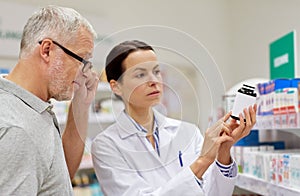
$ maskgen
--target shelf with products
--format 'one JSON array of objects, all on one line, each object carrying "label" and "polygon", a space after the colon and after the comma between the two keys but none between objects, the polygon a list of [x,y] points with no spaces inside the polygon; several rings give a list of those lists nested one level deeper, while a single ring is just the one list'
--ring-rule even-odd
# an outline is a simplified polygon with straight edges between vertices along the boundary
[{"label": "shelf with products", "polygon": [[[291,196],[300,194],[300,143],[299,130],[294,128],[268,129],[252,130],[249,135],[237,143],[237,145],[232,148],[232,154],[235,160],[237,161],[239,170],[239,175],[236,186],[242,189],[254,192],[255,193],[263,195],[291,195]],[[257,138],[253,141],[253,135]],[[298,136],[293,135],[297,133]]]},{"label": "shelf with products", "polygon": [[76,196],[102,196],[104,195],[102,191],[98,181],[95,174],[94,170],[91,167],[90,169],[86,169],[78,171],[72,181],[72,183],[74,194]]},{"label": "shelf with products", "polygon": [[299,164],[300,160],[300,149],[286,149],[280,148],[281,150],[277,149],[269,143],[269,144],[260,145],[256,146],[234,146],[232,154],[235,160],[237,161],[239,170],[239,178],[236,185],[237,186],[244,189],[256,192],[256,193],[264,195],[277,195],[272,193],[275,188],[277,192],[287,192],[296,193],[300,194],[300,168]]},{"label": "shelf with products", "polygon": [[[300,115],[299,108],[300,98],[298,80],[291,79],[287,80],[261,81],[253,80],[249,85],[255,86],[258,93],[257,103],[258,107],[256,124],[249,136],[243,138],[239,145],[232,147],[233,155],[239,166],[239,172],[236,186],[242,189],[263,195],[300,195],[300,168],[299,164],[300,160]],[[225,113],[231,110],[235,100],[235,93],[244,83],[249,84],[248,81],[243,81],[231,89],[230,92],[223,96]],[[256,133],[256,141],[249,140],[253,132]],[[280,150],[274,147],[277,145],[281,146]]]},{"label": "shelf with products", "polygon": [[258,106],[258,114],[257,127],[261,130],[265,130],[267,129],[284,131],[292,133],[300,137],[300,115],[299,111],[300,107],[300,82],[299,78],[294,78],[290,79],[276,79],[265,82],[259,83],[257,85],[257,89],[260,95],[257,100]]},{"label": "shelf with products", "polygon": [[85,147],[81,162],[75,176],[72,181],[72,184],[75,196],[103,196],[100,185],[98,181],[94,170],[91,153],[90,151],[91,147],[92,140],[88,137],[85,142]]},{"label": "shelf with products", "polygon": [[289,113],[277,115],[259,116],[257,116],[257,118],[256,129],[261,130],[274,130],[288,132],[300,137],[300,114],[299,112],[297,113]]},{"label": "shelf with products", "polygon": [[299,196],[300,192],[300,190],[293,188],[281,185],[274,184],[258,178],[249,175],[243,174],[239,174],[236,182],[236,186],[249,191],[254,192],[261,195],[268,196],[287,196],[285,195],[292,196]]},{"label": "shelf with products", "polygon": [[257,115],[255,127],[252,129],[261,130],[275,130],[283,132],[291,133],[295,135],[300,138],[300,78],[286,79],[275,79],[275,80],[257,79],[253,78],[242,82],[236,85],[229,90],[223,97],[224,104],[224,108],[225,112],[229,112],[233,107],[235,101],[235,97],[236,93],[240,87],[244,84],[249,84],[254,87],[256,92],[258,96],[256,101],[257,105]]}]

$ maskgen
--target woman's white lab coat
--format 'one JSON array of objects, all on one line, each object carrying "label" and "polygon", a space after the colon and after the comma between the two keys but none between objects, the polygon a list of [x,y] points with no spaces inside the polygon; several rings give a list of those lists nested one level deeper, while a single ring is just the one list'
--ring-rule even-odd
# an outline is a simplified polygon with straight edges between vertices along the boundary
[{"label": "woman's white lab coat", "polygon": [[[93,162],[98,180],[105,195],[110,196],[119,196],[123,195],[130,196],[181,196],[192,195],[227,196],[232,195],[236,178],[231,178],[225,177],[215,163],[212,164],[203,177],[203,187],[198,184],[195,176],[189,167],[194,160],[199,156],[203,142],[203,138],[198,128],[192,124],[168,118],[159,113],[154,111],[159,128],[160,148],[160,157],[146,138],[146,135],[137,129],[124,112],[121,112],[115,123],[97,136],[94,140],[92,146],[92,152]],[[182,154],[182,167],[179,160],[179,154],[180,150]]]}]

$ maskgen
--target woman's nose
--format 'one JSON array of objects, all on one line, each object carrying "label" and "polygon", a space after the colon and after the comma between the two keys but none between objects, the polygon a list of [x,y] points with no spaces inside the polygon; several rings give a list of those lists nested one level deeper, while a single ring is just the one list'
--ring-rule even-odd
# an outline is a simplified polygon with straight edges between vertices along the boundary
[{"label": "woman's nose", "polygon": [[152,73],[150,75],[150,80],[154,82],[159,82],[160,80],[160,76],[156,74]]},{"label": "woman's nose", "polygon": [[159,82],[159,78],[155,75],[154,74],[150,74],[148,79],[148,83],[158,84],[157,83]]}]

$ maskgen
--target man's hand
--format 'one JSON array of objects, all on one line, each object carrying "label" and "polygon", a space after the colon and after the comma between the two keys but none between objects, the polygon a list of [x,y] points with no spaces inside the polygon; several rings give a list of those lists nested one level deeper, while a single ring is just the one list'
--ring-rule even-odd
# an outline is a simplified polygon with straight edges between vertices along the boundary
[{"label": "man's hand", "polygon": [[87,107],[87,109],[95,97],[95,93],[96,93],[99,80],[99,78],[96,72],[92,71],[88,71],[87,73],[82,73],[82,71],[80,70],[75,79],[73,83],[74,83],[74,95],[72,100],[72,104],[73,103],[77,105],[81,105],[83,107]]},{"label": "man's hand", "polygon": [[91,71],[91,70],[86,73],[82,73],[81,68],[74,81],[74,95],[71,103],[72,107],[73,117],[75,121],[76,125],[77,131],[79,131],[83,138],[81,139],[85,139],[84,135],[86,135],[82,133],[86,132],[88,123],[88,117],[89,109],[90,105],[94,99],[99,81],[99,79],[96,73],[97,72]]},{"label": "man's hand", "polygon": [[87,133],[88,125],[89,108],[95,96],[97,89],[99,79],[95,72],[89,71],[86,73],[82,73],[81,68],[78,73],[74,82],[74,94],[69,110],[67,122],[65,130],[62,137],[64,151],[69,173],[71,180],[74,176],[80,164],[84,150],[85,141]]}]

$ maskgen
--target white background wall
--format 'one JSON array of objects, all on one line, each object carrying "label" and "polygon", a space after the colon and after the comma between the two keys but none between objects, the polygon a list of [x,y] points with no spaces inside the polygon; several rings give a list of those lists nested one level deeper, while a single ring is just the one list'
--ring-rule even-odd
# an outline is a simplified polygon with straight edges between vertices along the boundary
[{"label": "white background wall", "polygon": [[[112,25],[111,33],[131,27],[148,24],[159,25],[163,25],[176,28],[189,34],[202,43],[206,47],[213,57],[218,65],[224,78],[226,90],[236,83],[247,78],[258,77],[269,77],[268,44],[275,39],[294,29],[298,32],[300,31],[300,0],[198,0],[182,1],[178,0],[168,1],[161,1],[157,0],[147,1],[130,0],[124,1],[75,0],[71,1],[47,0],[43,1],[35,0],[0,0],[10,2],[17,2],[28,5],[41,6],[49,4],[55,4],[69,6],[78,10],[82,13],[101,17],[107,19]],[[11,14],[16,15],[12,10]]]},{"label": "white background wall", "polygon": [[[42,1],[36,0],[8,0],[5,2],[17,2],[21,4],[39,7],[49,4],[54,4],[72,7],[76,9],[84,15],[91,15],[106,21],[108,25],[104,27],[106,33],[108,34],[129,28],[141,25],[162,25],[178,29],[190,35],[202,43],[212,56],[219,68],[221,74],[224,80],[224,85],[225,89],[229,89],[233,85],[249,78],[269,78],[269,60],[268,47],[269,43],[294,29],[300,33],[300,0],[192,0],[188,1],[174,0],[172,1],[168,0],[164,1],[156,0],[148,1],[130,0],[124,1],[74,0],[54,1],[46,0]],[[209,90],[215,89],[209,89],[200,75],[199,80],[197,84],[198,92],[201,97],[200,107],[201,109],[200,126],[202,129],[206,127],[206,123],[210,114],[212,100],[209,96]],[[17,59],[0,56],[0,64],[14,64]],[[172,63],[180,65],[185,62],[175,58],[168,60]],[[11,14],[17,17],[16,13],[11,10]],[[205,77],[214,78],[214,74]]]},{"label": "white background wall", "polygon": [[[229,18],[231,22],[230,45],[231,50],[230,53],[230,64],[237,74],[232,75],[233,78],[225,81],[227,87],[237,82],[246,78],[261,77],[269,78],[269,43],[289,32],[295,29],[297,34],[297,48],[299,49],[300,18],[300,1],[296,0],[230,0]],[[299,51],[298,49],[297,55],[299,56]]]}]

